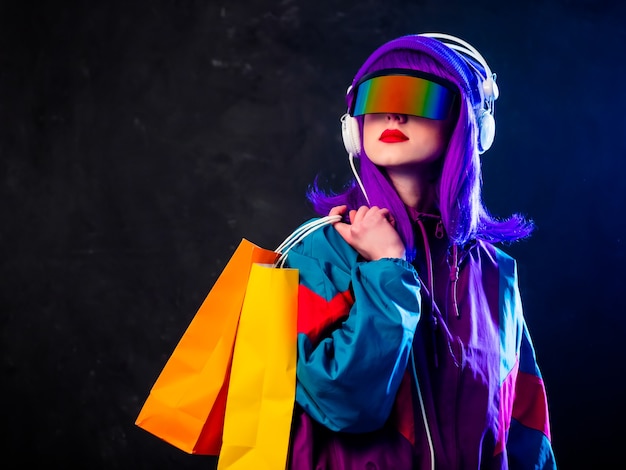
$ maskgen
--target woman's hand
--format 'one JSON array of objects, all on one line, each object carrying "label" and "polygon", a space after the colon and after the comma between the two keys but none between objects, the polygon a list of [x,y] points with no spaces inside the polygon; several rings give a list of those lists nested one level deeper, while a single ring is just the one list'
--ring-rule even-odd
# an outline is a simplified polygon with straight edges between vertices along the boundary
[{"label": "woman's hand", "polygon": [[[350,224],[339,221],[333,225],[344,240],[356,250],[364,259],[371,261],[383,258],[398,258],[405,259],[405,248],[401,239],[394,226],[394,221],[388,209],[382,209],[376,206],[370,207],[362,206],[357,210],[352,210],[348,213]],[[343,205],[332,208],[328,215],[345,215],[348,207]]]}]

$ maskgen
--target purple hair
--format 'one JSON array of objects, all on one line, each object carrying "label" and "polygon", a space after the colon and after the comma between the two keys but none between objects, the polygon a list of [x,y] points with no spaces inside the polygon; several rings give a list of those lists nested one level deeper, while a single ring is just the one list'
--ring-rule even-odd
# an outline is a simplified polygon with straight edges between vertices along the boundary
[{"label": "purple hair", "polygon": [[[478,149],[478,131],[476,113],[483,106],[483,99],[478,87],[482,85],[466,59],[436,39],[417,35],[412,35],[399,38],[382,45],[367,59],[354,78],[353,85],[366,73],[387,68],[403,68],[423,71],[447,79],[457,86],[461,97],[457,120],[443,158],[443,162],[437,185],[438,206],[444,226],[452,243],[462,245],[473,239],[481,239],[493,242],[512,242],[529,236],[533,229],[533,223],[518,214],[514,214],[507,219],[497,219],[491,216],[483,204],[481,193],[482,181],[480,156]],[[386,176],[367,156],[363,149],[359,155],[361,180],[369,198],[369,205],[354,178],[342,192],[332,193],[322,190],[316,180],[309,190],[308,197],[315,211],[325,216],[332,207],[345,204],[352,210],[364,205],[386,207],[395,218],[398,231],[405,244],[408,253],[414,253],[415,248],[413,228],[404,204]],[[357,117],[362,141],[363,129],[363,116]],[[349,106],[353,96],[349,92],[346,98]],[[482,69],[480,65],[473,63],[474,67]]]}]

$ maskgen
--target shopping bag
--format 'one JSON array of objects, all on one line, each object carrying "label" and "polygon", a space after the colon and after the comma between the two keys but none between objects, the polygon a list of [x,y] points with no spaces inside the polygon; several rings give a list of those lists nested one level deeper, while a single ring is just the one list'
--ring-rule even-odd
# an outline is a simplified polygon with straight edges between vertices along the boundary
[{"label": "shopping bag", "polygon": [[284,469],[286,465],[292,416],[295,399],[296,373],[296,331],[298,300],[298,270],[256,264],[252,266],[238,328],[233,357],[226,407],[222,446],[218,462],[218,470]]},{"label": "shopping bag", "polygon": [[282,268],[290,250],[309,234],[323,226],[340,220],[341,216],[329,216],[310,221],[293,232],[276,250],[280,255],[274,264],[256,264],[252,266],[239,323],[234,350],[227,399],[221,451],[218,460],[218,470],[286,469],[291,426],[295,401],[296,377],[298,294],[299,276],[298,270]]},{"label": "shopping bag", "polygon": [[243,239],[199,308],[153,386],[136,420],[136,425],[180,449],[191,454],[218,455],[220,450],[230,366],[237,327],[252,263],[274,263],[279,256],[278,252],[261,248]]},{"label": "shopping bag", "polygon": [[[261,248],[243,239],[199,309],[154,384],[136,420],[135,424],[189,454],[219,455],[222,444],[222,435],[225,420],[227,393],[229,387],[234,344],[250,273],[254,264],[267,265],[277,271],[283,267],[288,251],[310,233],[324,225],[338,221],[339,216],[330,216],[314,220],[300,227],[292,233],[273,251]],[[297,272],[286,275],[290,280],[290,287],[295,275],[297,289]],[[290,357],[295,374],[295,354],[293,350]],[[282,347],[293,347],[290,339]],[[266,396],[270,399],[274,389],[270,388]],[[255,422],[247,422],[248,431]],[[294,402],[295,386],[290,399]],[[221,468],[229,461],[227,456]],[[279,335],[281,341],[288,337]],[[280,449],[285,455],[287,449]],[[289,328],[286,323],[283,328]]]}]

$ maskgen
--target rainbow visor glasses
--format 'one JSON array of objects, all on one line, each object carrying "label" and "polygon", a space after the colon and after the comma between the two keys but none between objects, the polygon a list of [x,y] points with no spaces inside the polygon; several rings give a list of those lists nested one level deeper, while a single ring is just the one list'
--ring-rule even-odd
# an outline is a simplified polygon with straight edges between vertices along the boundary
[{"label": "rainbow visor glasses", "polygon": [[375,113],[387,113],[411,115],[438,120],[444,120],[449,116],[457,95],[456,89],[450,82],[430,74],[408,69],[384,69],[366,75],[359,80],[355,86],[355,95],[349,115],[356,116]]}]

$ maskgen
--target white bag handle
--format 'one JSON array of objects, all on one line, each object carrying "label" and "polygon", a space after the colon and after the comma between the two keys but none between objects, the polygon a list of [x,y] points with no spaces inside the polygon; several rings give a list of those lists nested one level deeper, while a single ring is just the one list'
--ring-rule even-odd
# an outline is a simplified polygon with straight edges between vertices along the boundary
[{"label": "white bag handle", "polygon": [[331,216],[327,216],[312,220],[303,225],[298,228],[287,237],[274,251],[281,254],[274,265],[281,267],[284,265],[288,252],[308,235],[319,228],[323,227],[325,225],[332,224],[341,220],[341,215],[335,215]]}]

